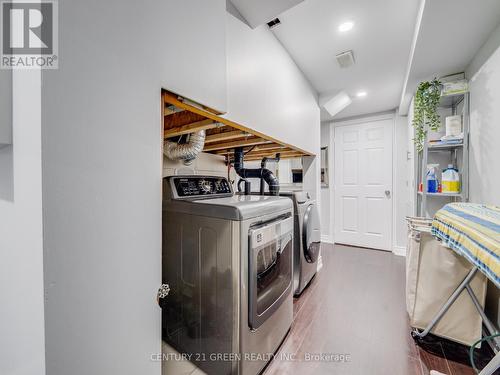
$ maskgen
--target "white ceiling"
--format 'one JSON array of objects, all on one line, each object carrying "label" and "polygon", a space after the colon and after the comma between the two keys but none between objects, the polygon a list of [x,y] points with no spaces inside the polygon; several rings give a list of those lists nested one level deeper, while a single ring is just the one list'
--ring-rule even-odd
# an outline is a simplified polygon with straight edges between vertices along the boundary
[{"label": "white ceiling", "polygon": [[463,72],[467,67],[477,52],[500,22],[500,0],[427,0],[422,10],[421,22],[419,28],[416,32],[413,58],[408,68],[408,75],[405,87],[401,95],[399,108],[400,114],[407,114],[409,104],[417,86],[420,81],[454,73]]},{"label": "white ceiling", "polygon": [[305,0],[230,0],[233,4],[248,23],[253,28],[273,20],[279,14]]},{"label": "white ceiling", "polygon": [[[334,117],[338,119],[391,110],[399,107],[400,114],[406,114],[409,102],[419,81],[434,77],[464,71],[481,46],[500,22],[500,0],[251,0],[231,0],[238,10],[253,27],[279,16],[282,24],[272,30],[319,94],[320,106],[343,90],[353,97],[353,103]],[[339,68],[334,55],[353,49],[356,65],[345,69]],[[354,21],[354,29],[344,33],[338,32],[338,26],[344,21]],[[327,121],[333,119],[323,108],[320,119]],[[367,97],[358,98],[354,95],[359,91],[367,91]]]},{"label": "white ceiling", "polygon": [[[282,24],[272,30],[319,93],[321,104],[343,90],[353,97],[353,103],[337,115],[336,119],[393,109],[398,106],[403,85],[418,8],[418,0],[308,0],[279,15]],[[355,66],[344,69],[339,67],[335,59],[336,54],[350,49],[354,50]],[[348,20],[355,22],[354,29],[344,33],[338,32],[338,25]],[[367,96],[361,99],[356,98],[355,94],[362,90],[367,91]],[[322,120],[332,119],[326,112],[322,110]]]}]

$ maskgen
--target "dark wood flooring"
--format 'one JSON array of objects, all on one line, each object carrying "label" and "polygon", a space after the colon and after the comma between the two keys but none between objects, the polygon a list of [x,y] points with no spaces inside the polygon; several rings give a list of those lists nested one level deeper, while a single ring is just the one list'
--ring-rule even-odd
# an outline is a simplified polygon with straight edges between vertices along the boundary
[{"label": "dark wood flooring", "polygon": [[[290,332],[280,348],[277,355],[264,372],[265,375],[286,374],[315,375],[319,374],[358,375],[427,375],[432,370],[451,375],[469,375],[476,374],[471,367],[451,360],[446,354],[442,343],[438,340],[426,346],[425,350],[415,344],[410,336],[405,304],[405,261],[403,257],[399,257],[387,252],[343,246],[324,245],[322,250],[323,268],[300,297],[294,301],[294,321]],[[320,358],[311,355],[328,355]],[[343,359],[341,355],[349,356]]]}]

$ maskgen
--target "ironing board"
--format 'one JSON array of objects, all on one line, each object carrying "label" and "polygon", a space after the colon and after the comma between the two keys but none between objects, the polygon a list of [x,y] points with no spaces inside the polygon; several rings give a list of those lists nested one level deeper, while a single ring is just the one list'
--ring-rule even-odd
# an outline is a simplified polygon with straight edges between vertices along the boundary
[{"label": "ironing board", "polygon": [[[413,330],[412,335],[416,337],[425,337],[446,313],[465,288],[482,318],[485,326],[490,335],[499,333],[494,325],[486,316],[481,305],[469,284],[477,271],[484,273],[496,286],[500,287],[500,207],[469,203],[451,203],[446,205],[435,214],[432,224],[431,233],[445,245],[467,259],[473,266],[471,270],[428,325],[424,331]],[[480,373],[480,375],[490,375],[500,368],[500,351],[495,350],[496,355]],[[500,338],[494,338],[496,345],[500,348]]]},{"label": "ironing board", "polygon": [[443,241],[444,244],[464,257],[482,272],[500,289],[500,207],[468,203],[450,203],[437,212],[432,223],[432,227],[431,231],[434,236]]}]

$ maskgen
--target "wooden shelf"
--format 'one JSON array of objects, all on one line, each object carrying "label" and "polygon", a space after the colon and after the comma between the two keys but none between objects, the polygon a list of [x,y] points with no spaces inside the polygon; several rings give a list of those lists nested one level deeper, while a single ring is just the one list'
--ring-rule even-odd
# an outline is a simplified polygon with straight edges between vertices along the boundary
[{"label": "wooden shelf", "polygon": [[313,154],[242,125],[222,117],[217,113],[209,109],[186,100],[176,94],[163,90],[162,95],[164,139],[174,138],[201,130],[206,130],[206,137],[205,146],[203,151],[219,155],[224,155],[230,161],[235,147],[243,147],[246,153],[245,160],[259,160],[265,157],[273,157],[279,152],[281,158],[289,158],[305,156],[313,156]]}]

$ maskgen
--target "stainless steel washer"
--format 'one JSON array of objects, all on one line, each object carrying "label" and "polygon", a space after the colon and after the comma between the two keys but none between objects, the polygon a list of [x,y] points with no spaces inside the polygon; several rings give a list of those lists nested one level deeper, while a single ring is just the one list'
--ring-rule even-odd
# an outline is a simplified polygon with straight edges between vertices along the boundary
[{"label": "stainless steel washer", "polygon": [[306,287],[317,272],[317,263],[320,251],[321,243],[321,231],[319,214],[316,201],[311,199],[308,193],[304,191],[282,191],[279,195],[289,197],[293,201],[294,207],[294,226],[295,230],[294,253],[294,292],[295,296],[299,296]]},{"label": "stainless steel washer", "polygon": [[190,354],[192,362],[209,374],[259,374],[270,358],[269,353],[275,352],[291,327],[293,316],[292,296],[293,292],[293,209],[291,200],[283,197],[259,196],[234,196],[231,186],[225,178],[209,176],[172,176],[164,179],[163,228],[163,282],[169,284],[171,290],[162,312],[162,338],[180,352]]}]

